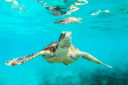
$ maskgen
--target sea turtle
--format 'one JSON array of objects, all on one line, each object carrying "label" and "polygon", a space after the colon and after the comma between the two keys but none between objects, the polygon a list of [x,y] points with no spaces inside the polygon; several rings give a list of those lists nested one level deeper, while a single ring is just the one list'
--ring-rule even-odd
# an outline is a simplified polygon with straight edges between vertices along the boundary
[{"label": "sea turtle", "polygon": [[79,17],[69,17],[62,20],[59,20],[53,23],[58,24],[63,24],[76,23],[80,23],[80,19],[81,20],[83,19]]},{"label": "sea turtle", "polygon": [[81,57],[88,60],[95,62],[95,63],[104,65],[111,68],[111,66],[109,66],[103,63],[91,55],[85,52],[83,52],[78,49],[72,45],[71,41],[72,37],[71,36],[71,32],[63,31],[65,32],[62,32],[60,36],[58,41],[56,42],[54,42],[45,47],[44,49],[39,52],[29,55],[28,55],[21,57],[10,60],[7,62],[5,63],[8,65],[13,65],[11,66],[22,64],[38,56],[42,56],[44,59],[50,63],[62,63],[66,65],[67,65],[75,61]]}]

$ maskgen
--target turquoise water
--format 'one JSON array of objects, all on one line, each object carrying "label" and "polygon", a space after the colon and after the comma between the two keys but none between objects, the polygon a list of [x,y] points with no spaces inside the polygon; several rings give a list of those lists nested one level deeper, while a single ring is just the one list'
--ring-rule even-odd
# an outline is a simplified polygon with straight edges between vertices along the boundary
[{"label": "turquoise water", "polygon": [[[36,2],[32,0],[18,0],[18,8],[14,8],[16,7],[13,3],[2,0],[0,2],[0,85],[128,85],[128,67],[127,69],[128,61],[128,51],[127,53],[128,45],[128,0],[88,0],[88,4],[81,6],[79,10],[75,12],[70,15],[64,16],[52,16],[41,4]],[[83,51],[87,52],[91,54],[103,62],[114,67],[110,69],[104,66],[96,64],[92,62],[85,60],[81,58],[73,63],[67,66],[63,64],[59,63],[54,63],[52,64],[45,61],[41,56],[37,57],[26,63],[18,66],[8,66],[4,63],[10,59],[18,57],[37,52],[46,46],[53,41],[57,41],[62,31],[72,31],[72,43],[78,48]],[[58,24],[54,24],[55,21],[61,19],[72,16],[75,17],[79,17],[83,18],[80,24],[68,24],[62,25]],[[62,0],[43,0],[52,5],[63,5]],[[68,3],[72,3],[76,0],[72,0]]]}]

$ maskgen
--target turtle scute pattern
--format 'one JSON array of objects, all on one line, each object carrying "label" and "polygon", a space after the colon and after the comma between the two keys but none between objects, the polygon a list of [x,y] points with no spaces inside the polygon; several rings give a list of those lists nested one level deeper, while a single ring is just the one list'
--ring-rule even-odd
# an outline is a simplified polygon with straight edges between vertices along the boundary
[{"label": "turtle scute pattern", "polygon": [[47,51],[47,50],[51,52],[55,52],[55,51],[58,46],[58,42],[54,42],[50,44],[42,50],[46,51]]}]

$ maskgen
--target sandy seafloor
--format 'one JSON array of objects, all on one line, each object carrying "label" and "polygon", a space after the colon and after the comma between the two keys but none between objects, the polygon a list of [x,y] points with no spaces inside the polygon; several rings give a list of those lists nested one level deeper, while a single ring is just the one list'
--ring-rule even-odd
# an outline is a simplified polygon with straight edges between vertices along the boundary
[{"label": "sandy seafloor", "polygon": [[[128,85],[128,0],[88,0],[88,4],[81,6],[79,11],[75,12],[70,15],[62,17],[60,16],[54,16],[50,15],[46,9],[38,3],[31,0],[17,0],[21,8],[14,8],[14,4],[3,0],[0,0],[0,85]],[[10,59],[18,57],[37,52],[50,43],[54,41],[57,41],[62,31],[72,31],[72,43],[78,48],[83,51],[87,52],[91,54],[106,64],[110,65],[114,68],[110,69],[101,65],[99,65],[81,58],[73,63],[67,66],[63,64],[59,63],[54,63],[52,64],[45,61],[41,56],[37,57],[26,63],[18,66],[8,66],[4,63]],[[76,17],[82,17],[83,19],[80,24],[68,24],[64,25],[54,24],[53,22],[57,20],[71,16]],[[54,1],[50,0],[51,4],[60,4],[59,0]],[[107,10],[106,13],[102,11]]]}]

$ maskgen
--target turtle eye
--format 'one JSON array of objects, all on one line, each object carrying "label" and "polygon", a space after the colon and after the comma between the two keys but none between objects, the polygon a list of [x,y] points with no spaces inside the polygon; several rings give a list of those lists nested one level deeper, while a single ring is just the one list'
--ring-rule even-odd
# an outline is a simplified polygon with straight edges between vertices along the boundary
[{"label": "turtle eye", "polygon": [[59,41],[65,38],[65,33],[61,33],[59,40]]},{"label": "turtle eye", "polygon": [[65,36],[64,32],[61,36],[61,38],[62,40]]}]

